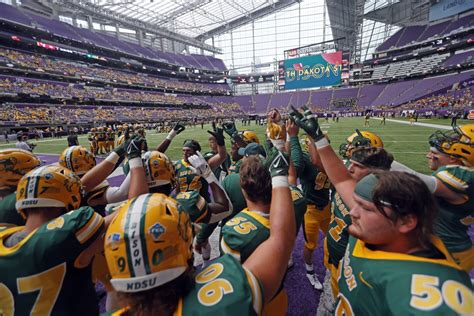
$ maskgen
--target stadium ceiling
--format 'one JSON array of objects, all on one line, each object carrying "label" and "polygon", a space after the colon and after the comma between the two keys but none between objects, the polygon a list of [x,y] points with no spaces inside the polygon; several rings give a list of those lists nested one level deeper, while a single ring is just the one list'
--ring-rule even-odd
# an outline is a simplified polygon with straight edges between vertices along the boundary
[{"label": "stadium ceiling", "polygon": [[402,27],[413,24],[428,21],[429,10],[430,6],[430,0],[400,0],[398,1],[390,1],[384,6],[371,11],[364,14],[364,18],[370,20],[387,24],[396,25]]},{"label": "stadium ceiling", "polygon": [[[280,10],[302,0],[88,0],[97,10],[104,9],[110,12],[114,13],[152,25],[158,28],[162,28],[185,37],[197,39],[202,41],[216,34],[223,33],[256,19]],[[74,2],[85,2],[83,1],[71,1]]]}]

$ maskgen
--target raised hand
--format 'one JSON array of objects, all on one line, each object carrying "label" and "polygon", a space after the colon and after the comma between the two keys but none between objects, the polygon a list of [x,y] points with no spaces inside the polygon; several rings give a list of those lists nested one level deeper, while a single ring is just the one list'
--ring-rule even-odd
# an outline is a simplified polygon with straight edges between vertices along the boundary
[{"label": "raised hand", "polygon": [[225,146],[225,138],[223,134],[224,131],[223,128],[216,127],[215,130],[216,131],[206,131],[210,134],[216,138],[217,145],[220,146]]}]

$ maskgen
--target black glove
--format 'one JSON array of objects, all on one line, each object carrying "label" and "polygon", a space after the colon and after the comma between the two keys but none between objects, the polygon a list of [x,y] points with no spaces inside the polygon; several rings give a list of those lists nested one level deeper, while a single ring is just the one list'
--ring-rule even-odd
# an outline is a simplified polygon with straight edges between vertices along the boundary
[{"label": "black glove", "polygon": [[288,113],[289,117],[292,121],[296,123],[297,120],[302,120],[304,117],[297,109],[292,106],[291,107],[292,110]]},{"label": "black glove", "polygon": [[178,121],[173,128],[173,129],[176,133],[176,135],[181,133],[181,132],[185,130],[185,126],[180,123],[180,121]]},{"label": "black glove", "polygon": [[128,129],[127,132],[125,134],[125,138],[124,142],[120,145],[114,148],[113,151],[120,157],[124,157],[127,152],[127,148],[131,140],[129,137],[127,139],[128,133]]},{"label": "black glove", "polygon": [[217,145],[220,146],[225,146],[225,138],[223,134],[224,131],[223,128],[216,127],[216,130],[214,131],[206,131],[210,134],[216,138]]},{"label": "black glove", "polygon": [[267,157],[265,161],[265,167],[269,170],[272,177],[281,176],[287,176],[289,173],[289,162],[290,162],[288,154],[280,151],[274,147],[271,147],[267,152]]},{"label": "black glove", "polygon": [[146,139],[138,136],[129,141],[127,146],[126,148],[127,158],[130,160],[134,158],[141,157],[141,153],[143,149],[147,146],[146,143]]},{"label": "black glove", "polygon": [[235,137],[238,133],[234,122],[227,122],[222,124],[223,129],[231,138]]},{"label": "black glove", "polygon": [[317,141],[325,137],[319,125],[317,120],[314,116],[310,109],[306,107],[303,107],[304,113],[304,118],[300,120],[298,118],[295,122],[298,126],[304,130],[314,141]]}]

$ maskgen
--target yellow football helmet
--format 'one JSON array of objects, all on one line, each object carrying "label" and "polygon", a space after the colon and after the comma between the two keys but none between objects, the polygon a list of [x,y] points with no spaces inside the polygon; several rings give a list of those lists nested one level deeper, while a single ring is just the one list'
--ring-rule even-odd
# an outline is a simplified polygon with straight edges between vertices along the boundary
[{"label": "yellow football helmet", "polygon": [[242,139],[244,142],[248,143],[252,143],[252,142],[260,144],[260,142],[255,132],[249,130],[245,130],[238,133],[238,134]]},{"label": "yellow football helmet", "polygon": [[180,211],[175,200],[163,194],[144,194],[130,200],[117,211],[117,215],[113,220],[107,230],[105,237],[105,255],[111,278],[111,284],[117,292],[138,292],[151,289],[172,281],[184,273],[189,266],[189,261],[192,257],[191,247],[193,238],[190,218],[184,211]]},{"label": "yellow football helmet", "polygon": [[65,208],[67,212],[76,209],[80,206],[81,200],[82,186],[79,178],[66,168],[59,166],[48,165],[37,168],[23,176],[18,185],[16,196],[16,209],[25,217],[24,209],[35,208],[41,208],[56,207]]},{"label": "yellow football helmet", "polygon": [[88,171],[92,169],[96,164],[95,158],[87,149],[82,146],[72,146],[65,149],[62,153],[59,159],[59,165],[68,169],[78,176],[82,176]]},{"label": "yellow football helmet", "polygon": [[345,143],[340,146],[339,152],[342,157],[347,159],[351,157],[353,150],[358,147],[370,147],[383,148],[384,144],[379,136],[371,132],[367,131],[362,131],[356,130],[356,132],[351,135],[347,138]]},{"label": "yellow football helmet", "polygon": [[0,150],[0,190],[15,190],[20,179],[27,173],[36,167],[40,166],[41,162],[35,155],[28,151],[19,149],[7,149],[3,150]]},{"label": "yellow football helmet", "polygon": [[93,127],[94,128],[91,128],[90,132],[94,133],[97,132],[97,128]]},{"label": "yellow football helmet", "polygon": [[281,140],[285,141],[286,139],[286,133],[283,132],[283,127],[280,125],[275,123],[269,122],[267,126],[267,131],[266,129],[267,136],[269,139],[274,140]]},{"label": "yellow football helmet", "polygon": [[469,124],[467,125],[454,127],[453,131],[445,132],[437,131],[430,136],[429,141],[430,146],[445,154],[453,156],[461,160],[464,165],[469,166],[474,166],[474,124]]},{"label": "yellow football helmet", "polygon": [[163,185],[170,184],[173,188],[176,182],[175,177],[175,172],[173,164],[166,155],[158,151],[149,151],[144,154],[144,166],[147,178],[149,188],[151,188]]}]

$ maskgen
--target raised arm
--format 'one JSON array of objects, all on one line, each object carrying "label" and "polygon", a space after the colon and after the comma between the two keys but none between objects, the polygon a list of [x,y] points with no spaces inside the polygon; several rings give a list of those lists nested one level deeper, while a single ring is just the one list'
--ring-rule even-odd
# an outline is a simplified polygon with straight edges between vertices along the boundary
[{"label": "raised arm", "polygon": [[227,156],[227,150],[225,146],[225,139],[223,134],[224,130],[221,128],[217,127],[215,131],[208,131],[208,133],[212,135],[216,140],[217,146],[218,144],[217,150],[217,154],[212,157],[207,161],[209,165],[213,170],[223,163],[226,160]]},{"label": "raised arm", "polygon": [[173,128],[169,133],[165,139],[157,146],[156,150],[160,152],[165,153],[175,136],[179,134],[183,131],[185,130],[185,126],[183,125],[178,121]]},{"label": "raised arm", "polygon": [[272,177],[272,199],[270,209],[270,237],[260,245],[244,263],[244,267],[248,269],[256,276],[263,286],[265,297],[265,302],[269,302],[277,292],[280,287],[287,268],[288,261],[292,252],[295,238],[295,219],[291,194],[288,185],[288,175],[289,161],[286,155],[273,148],[267,158],[266,165],[270,170]]}]

